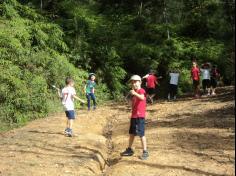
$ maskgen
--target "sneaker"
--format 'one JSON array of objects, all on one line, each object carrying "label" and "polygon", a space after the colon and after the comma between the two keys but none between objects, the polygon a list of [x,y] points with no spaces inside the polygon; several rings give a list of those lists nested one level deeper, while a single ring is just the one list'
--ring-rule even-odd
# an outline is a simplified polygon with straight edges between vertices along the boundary
[{"label": "sneaker", "polygon": [[64,134],[68,134],[69,130],[69,128],[67,128],[64,130]]},{"label": "sneaker", "polygon": [[96,106],[95,107],[94,105],[93,110],[96,110]]},{"label": "sneaker", "polygon": [[148,151],[143,151],[143,153],[141,157],[139,158],[142,160],[146,160],[149,156],[149,155]]},{"label": "sneaker", "polygon": [[72,137],[72,133],[68,133],[67,135],[68,137]]},{"label": "sneaker", "polygon": [[132,149],[130,148],[125,148],[127,149],[123,152],[119,154],[122,156],[132,156],[134,153]]},{"label": "sneaker", "polygon": [[68,129],[67,134],[65,134],[69,137],[72,137],[73,131],[72,133],[72,129]]}]

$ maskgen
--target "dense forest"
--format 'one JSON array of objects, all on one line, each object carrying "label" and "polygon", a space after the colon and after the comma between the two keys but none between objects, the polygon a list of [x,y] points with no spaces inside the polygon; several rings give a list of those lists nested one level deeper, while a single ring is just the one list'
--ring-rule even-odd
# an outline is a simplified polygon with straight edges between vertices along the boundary
[{"label": "dense forest", "polygon": [[97,94],[99,100],[118,99],[127,89],[127,81],[131,74],[138,74],[142,76],[152,69],[163,76],[159,86],[160,94],[165,94],[166,84],[168,80],[168,72],[172,69],[179,69],[181,73],[179,94],[191,90],[190,69],[192,60],[196,59],[198,63],[209,62],[218,66],[225,84],[234,84],[235,34],[235,0],[105,0],[0,0],[0,79],[1,83],[0,90],[0,121],[9,124],[21,124],[31,119],[43,117],[55,109],[56,94],[50,85],[55,84],[61,87],[64,85],[64,77],[73,76],[79,96],[83,97],[83,85],[89,72],[96,72],[98,85]]}]

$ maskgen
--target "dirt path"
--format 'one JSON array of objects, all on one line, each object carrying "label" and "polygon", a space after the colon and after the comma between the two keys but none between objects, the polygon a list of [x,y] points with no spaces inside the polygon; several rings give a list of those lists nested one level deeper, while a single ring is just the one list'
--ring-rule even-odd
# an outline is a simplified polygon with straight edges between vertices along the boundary
[{"label": "dirt path", "polygon": [[141,153],[140,141],[137,137],[134,144],[135,156],[120,158],[119,153],[125,149],[127,145],[130,109],[127,105],[120,105],[112,104],[102,107],[95,111],[89,112],[82,110],[78,111],[78,118],[75,124],[74,129],[76,136],[70,138],[63,135],[65,119],[64,114],[61,114],[31,122],[25,127],[0,134],[0,176],[98,176],[198,176],[202,175],[211,176],[227,176],[234,175],[235,167],[235,148],[234,143],[235,139],[234,94],[234,87],[228,87],[219,90],[219,95],[209,98],[207,97],[195,100],[190,98],[183,98],[175,102],[158,101],[160,102],[148,107],[148,112],[146,128],[146,134],[150,158],[146,161],[141,161],[139,157]]}]

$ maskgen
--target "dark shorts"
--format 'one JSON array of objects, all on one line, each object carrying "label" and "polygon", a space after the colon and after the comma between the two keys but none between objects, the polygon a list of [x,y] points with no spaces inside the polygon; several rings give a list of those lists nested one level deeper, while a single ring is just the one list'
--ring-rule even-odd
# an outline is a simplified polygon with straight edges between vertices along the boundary
[{"label": "dark shorts", "polygon": [[147,94],[151,95],[155,94],[155,88],[147,88]]},{"label": "dark shorts", "polygon": [[202,85],[203,89],[210,88],[210,82],[211,84],[210,79],[203,79],[202,81]]},{"label": "dark shorts", "polygon": [[199,80],[193,80],[193,88],[195,89],[199,86],[200,82]]},{"label": "dark shorts", "polygon": [[66,117],[69,119],[75,119],[75,111],[73,110],[68,110],[70,111],[65,111]]},{"label": "dark shorts", "polygon": [[143,137],[145,134],[145,118],[131,118],[130,123],[129,135],[130,134],[134,134],[132,135]]},{"label": "dark shorts", "polygon": [[217,80],[215,78],[211,78],[211,86],[214,88],[216,88],[217,84]]}]

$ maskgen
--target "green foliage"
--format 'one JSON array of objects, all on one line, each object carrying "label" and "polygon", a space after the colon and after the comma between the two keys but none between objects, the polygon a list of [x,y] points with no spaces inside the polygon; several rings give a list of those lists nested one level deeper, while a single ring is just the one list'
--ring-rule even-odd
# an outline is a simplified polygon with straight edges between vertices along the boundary
[{"label": "green foliage", "polygon": [[108,86],[111,90],[111,92],[114,98],[115,98],[120,95],[123,90],[124,86],[122,85],[121,80],[123,80],[126,74],[125,70],[121,67],[121,63],[119,55],[116,52],[112,47],[110,50],[108,50],[105,57],[106,57],[104,64],[104,66],[102,69],[104,74],[105,72],[106,74],[104,78],[104,79],[107,83]]},{"label": "green foliage", "polygon": [[[79,96],[83,98],[83,81],[87,78],[87,74],[84,70],[76,68],[73,64],[69,63],[67,56],[68,47],[63,38],[64,33],[57,24],[49,23],[40,15],[33,10],[20,4],[14,0],[9,0],[0,5],[0,11],[2,15],[1,19],[0,30],[0,79],[1,83],[0,90],[0,122],[6,123],[15,126],[15,124],[23,124],[30,120],[38,118],[44,117],[50,112],[55,111],[55,106],[59,104],[59,100],[57,97],[56,91],[52,89],[51,85],[54,84],[60,87],[65,86],[64,79],[69,76],[75,80],[78,97]],[[107,94],[106,87],[101,83],[103,90],[106,98]],[[52,102],[56,105],[51,105]]]},{"label": "green foliage", "polygon": [[128,89],[125,84],[130,75],[135,74],[142,76],[152,69],[156,70],[158,74],[163,76],[159,89],[164,96],[169,79],[168,73],[172,69],[178,69],[181,73],[179,89],[181,93],[191,90],[190,70],[192,59],[197,59],[198,63],[209,62],[218,65],[222,76],[229,82],[234,80],[235,28],[235,0],[184,0],[180,1],[174,0],[123,1],[107,0],[79,0],[75,1],[61,0],[43,0],[43,7],[38,0],[5,0],[0,6],[0,28],[1,88],[1,110],[0,118],[11,123],[18,122],[23,123],[27,120],[43,116],[50,111],[48,104],[55,99],[55,92],[50,89],[50,84],[55,84],[63,88],[65,76],[72,76],[76,82],[76,87],[79,96],[83,96],[84,81],[88,77],[86,72],[95,72],[97,76],[97,95],[99,103],[110,98],[118,98]]},{"label": "green foliage", "polygon": [[[183,81],[184,91],[189,89],[190,84],[188,80],[191,61],[195,57],[199,63],[208,61],[219,65],[224,76],[229,74],[225,71],[229,69],[232,71],[228,64],[223,63],[221,58],[227,56],[228,60],[233,60],[228,56],[234,51],[228,43],[232,45],[234,36],[234,13],[234,1],[230,0],[224,1],[219,0],[215,1],[210,0],[202,1],[179,1],[173,0],[125,1],[99,0],[85,1],[81,0],[77,1],[55,1],[53,4],[46,0],[44,2],[44,13],[51,13],[58,16],[57,21],[62,27],[65,32],[65,40],[69,47],[69,53],[70,62],[81,68],[98,73],[102,82],[106,83],[109,89],[113,92],[122,92],[124,87],[122,86],[131,74],[138,74],[142,75],[146,74],[149,69],[154,69],[160,74],[164,76],[162,87],[164,82],[167,83],[169,79],[167,75],[169,69],[173,67],[177,67],[184,72],[182,77]],[[39,3],[35,1],[32,2],[39,8]],[[115,53],[116,57],[109,53]],[[53,8],[53,12],[48,11]],[[168,32],[170,37],[168,39]]]}]

